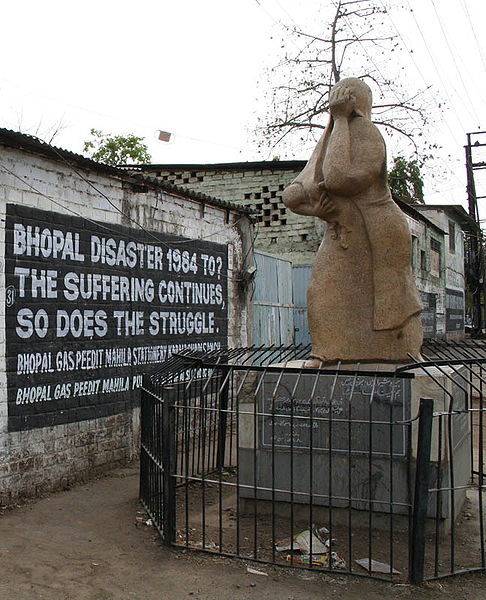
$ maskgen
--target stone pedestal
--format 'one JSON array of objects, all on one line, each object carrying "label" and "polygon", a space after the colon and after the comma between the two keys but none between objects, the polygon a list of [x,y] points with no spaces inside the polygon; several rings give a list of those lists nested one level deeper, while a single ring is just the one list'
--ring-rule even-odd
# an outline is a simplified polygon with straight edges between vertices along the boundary
[{"label": "stone pedestal", "polygon": [[[407,515],[413,487],[418,428],[418,421],[409,421],[418,414],[420,397],[434,398],[435,412],[464,409],[466,400],[460,375],[449,370],[430,369],[427,375],[418,367],[412,380],[387,375],[321,374],[316,378],[315,374],[291,371],[266,373],[256,395],[247,389],[239,404],[239,463],[240,495],[242,499],[272,500],[279,502],[348,509]],[[455,487],[466,486],[470,477],[470,436],[468,413],[447,417],[435,417],[432,441],[432,488],[436,487],[439,460],[441,463],[441,488],[450,487],[452,475]],[[429,516],[439,515],[441,519],[450,520],[456,517],[462,506],[465,496],[465,489],[455,492],[453,507],[450,493],[442,491],[437,504],[438,492],[430,492]],[[448,460],[452,452],[452,468]]]}]

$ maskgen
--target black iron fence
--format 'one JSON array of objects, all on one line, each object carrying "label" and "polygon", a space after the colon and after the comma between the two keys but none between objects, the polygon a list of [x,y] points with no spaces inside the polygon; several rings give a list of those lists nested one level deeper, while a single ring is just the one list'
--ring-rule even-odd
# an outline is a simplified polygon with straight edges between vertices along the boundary
[{"label": "black iron fence", "polygon": [[145,379],[142,398],[141,499],[167,544],[249,559],[253,561],[414,582],[485,568],[483,519],[484,467],[483,388],[485,384],[486,348],[482,343],[427,343],[421,360],[397,369],[383,371],[374,366],[308,368],[303,362],[309,353],[309,347],[249,348],[203,354],[183,353],[173,357]]}]

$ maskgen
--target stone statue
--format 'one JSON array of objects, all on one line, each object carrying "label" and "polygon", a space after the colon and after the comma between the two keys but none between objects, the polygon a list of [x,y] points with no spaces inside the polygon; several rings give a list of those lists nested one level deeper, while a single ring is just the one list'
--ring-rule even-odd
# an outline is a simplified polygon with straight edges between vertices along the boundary
[{"label": "stone statue", "polygon": [[317,254],[308,291],[308,316],[314,363],[355,362],[409,362],[408,352],[418,357],[424,337],[420,317],[422,306],[411,270],[411,238],[405,217],[392,199],[387,182],[385,144],[378,130],[371,120],[372,97],[370,88],[358,78],[348,78],[337,83],[331,91],[329,123],[304,169],[284,192],[284,202],[289,209],[299,214],[318,217],[327,222],[326,232]]}]

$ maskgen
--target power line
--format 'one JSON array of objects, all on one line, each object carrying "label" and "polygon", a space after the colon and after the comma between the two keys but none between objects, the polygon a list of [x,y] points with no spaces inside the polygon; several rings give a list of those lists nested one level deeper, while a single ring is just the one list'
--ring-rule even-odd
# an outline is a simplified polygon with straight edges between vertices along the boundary
[{"label": "power line", "polygon": [[54,204],[76,216],[79,217],[97,227],[99,227],[111,233],[115,233],[115,230],[101,223],[96,222],[72,209],[66,206],[62,203],[55,200],[55,199],[39,190],[23,178],[18,175],[13,171],[0,162],[0,166],[3,170],[11,175],[29,187],[31,190],[50,201]]},{"label": "power line", "polygon": [[448,86],[446,86],[443,80],[441,75],[440,70],[432,54],[422,30],[415,16],[415,13],[410,4],[409,0],[406,0],[416,26],[419,32],[425,47],[434,67],[447,97],[451,106],[456,114],[459,124],[462,130],[465,131],[466,129],[455,107],[451,97],[448,91]]},{"label": "power line", "polygon": [[281,20],[274,17],[263,4],[260,0],[254,0],[257,4],[265,13],[277,26],[282,27],[285,29],[289,29],[290,28],[281,21]]},{"label": "power line", "polygon": [[275,0],[276,3],[282,11],[289,19],[294,25],[294,26],[298,26],[296,22],[286,9],[283,7],[279,1],[280,0]]},{"label": "power line", "polygon": [[[41,191],[0,162],[0,168],[20,181],[36,193],[50,201],[57,206],[70,213],[84,220],[93,225],[97,228],[101,228],[111,234],[120,235],[120,232],[100,222],[95,221],[74,210]],[[162,240],[141,225],[136,220],[130,219],[145,233],[155,240],[159,244],[167,249],[187,243],[192,243],[195,241],[201,241],[234,227],[243,217],[240,217],[238,220],[222,229],[205,236],[200,237],[195,240],[177,240],[170,244]],[[239,279],[228,276],[222,276],[229,281],[239,281]],[[64,161],[67,165],[75,174],[79,175],[67,161]],[[92,186],[103,198],[108,198],[93,185]],[[130,218],[113,204],[109,203],[116,208],[123,216]],[[180,279],[184,276],[176,274],[174,277]],[[83,177],[81,178],[88,183],[91,183]]]},{"label": "power line", "polygon": [[[392,24],[403,45],[403,46],[411,58],[412,62],[423,81],[425,86],[425,89],[429,94],[434,102],[435,103],[437,101],[430,88],[429,82],[428,82],[419,66],[416,61],[411,50],[408,47],[403,37],[395,23],[388,9],[387,10],[383,0],[380,0],[382,5],[386,12],[385,13]],[[458,145],[461,145],[455,137],[455,135],[446,121],[446,124],[452,137],[453,137]],[[458,120],[460,116],[457,114]],[[454,106],[451,107],[455,110]]]},{"label": "power line", "polygon": [[[396,91],[380,69],[369,53],[364,43],[360,40],[358,36],[353,29],[349,19],[345,13],[342,14],[347,22],[349,29],[356,40],[362,48],[371,63],[375,68],[378,73],[382,78],[385,84],[393,95],[399,104],[402,104],[402,101],[399,97]],[[341,6],[341,0],[339,0],[339,4],[336,5],[336,1],[332,0],[333,5],[335,6],[336,10],[340,10]],[[411,116],[412,118],[419,127],[420,123],[416,118],[416,117],[412,111]]]},{"label": "power line", "polygon": [[[68,102],[63,103],[53,97],[33,91],[1,76],[0,80],[15,88],[21,92],[28,94],[36,98],[40,98],[58,104],[61,108],[62,106],[97,116],[102,118],[116,121],[126,123],[126,118],[121,117],[99,111]],[[190,141],[228,148],[242,152],[243,148],[241,147],[210,140],[188,136],[174,131],[174,137]],[[154,126],[147,123],[132,120],[130,126],[152,131],[157,130]]]},{"label": "power line", "polygon": [[480,57],[486,74],[486,61],[484,57],[482,49],[479,43],[478,37],[477,37],[475,29],[473,25],[471,17],[467,7],[466,0],[462,0],[463,8],[467,16],[468,21],[474,37],[479,54]]},{"label": "power line", "polygon": [[[451,106],[456,115],[460,126],[462,130],[466,130],[452,100],[447,87],[444,82],[437,64],[432,54],[422,30],[415,16],[415,13],[410,4],[410,0],[406,0],[413,18],[413,19],[422,39],[425,47],[430,58],[433,64],[437,74]],[[444,161],[444,163],[446,166],[457,180],[460,181],[460,180],[457,176]],[[449,125],[447,123],[447,127],[448,127],[454,139],[455,139],[455,136],[450,129]],[[460,145],[456,140],[456,144]]]},{"label": "power line", "polygon": [[[122,211],[109,197],[100,190],[74,167],[70,162],[66,160],[62,154],[54,147],[50,146],[51,148],[62,161],[81,179],[96,191],[101,196],[117,211],[124,217],[134,224],[151,237],[158,241],[161,245],[165,245],[166,249],[172,246],[161,241],[154,233],[144,228],[138,221]],[[217,234],[216,232],[208,236],[199,238],[198,239],[202,240]],[[243,217],[241,217],[231,225],[231,227],[238,223]],[[187,240],[178,243],[189,243],[193,240]],[[227,230],[225,228],[221,231]],[[39,141],[46,143],[42,140]]]},{"label": "power line", "polygon": [[[466,83],[465,83],[460,69],[457,62],[454,52],[453,52],[447,35],[446,34],[442,21],[436,7],[435,1],[431,0],[431,2],[441,29],[444,38],[450,54],[453,60],[455,67],[463,86],[463,90],[467,89]],[[475,117],[479,126],[480,120],[472,103],[469,95],[466,95],[468,99],[472,109],[471,115]]]},{"label": "power line", "polygon": [[[436,100],[431,90],[430,86],[415,59],[412,52],[408,47],[403,37],[395,23],[391,15],[389,10],[387,10],[383,0],[380,0],[386,14],[393,26],[403,45],[403,46],[408,53],[412,61],[412,62],[423,81],[425,86],[425,89],[429,94],[435,104]],[[443,120],[452,138],[459,148],[462,143],[458,141],[447,120]],[[441,162],[445,168],[449,170],[452,175],[463,185],[463,182],[458,178],[456,174],[446,162],[441,160]],[[454,105],[451,103],[452,108],[456,113],[457,117],[460,123],[460,119]]]}]

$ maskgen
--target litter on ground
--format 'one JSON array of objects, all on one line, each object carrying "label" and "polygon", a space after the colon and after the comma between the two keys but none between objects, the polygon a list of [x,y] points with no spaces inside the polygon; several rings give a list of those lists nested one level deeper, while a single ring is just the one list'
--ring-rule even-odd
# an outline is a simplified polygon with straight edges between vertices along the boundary
[{"label": "litter on ground", "polygon": [[252,567],[247,567],[247,573],[251,574],[264,576],[268,576],[268,573],[256,569],[250,568]]},{"label": "litter on ground", "polygon": [[[280,541],[275,544],[275,548],[277,552],[291,552],[285,556],[285,560],[292,563],[319,566],[324,566],[335,569],[346,569],[346,561],[335,552],[330,552],[331,538],[325,539],[325,535],[330,533],[326,527],[317,528],[314,524],[311,529],[305,530],[297,534],[292,538],[287,539]],[[331,558],[329,561],[329,554]]]},{"label": "litter on ground", "polygon": [[388,564],[371,559],[371,569],[370,566],[370,558],[363,558],[355,560],[356,563],[366,570],[374,573],[391,574],[389,573],[397,574],[401,574],[401,572],[393,568]]}]

